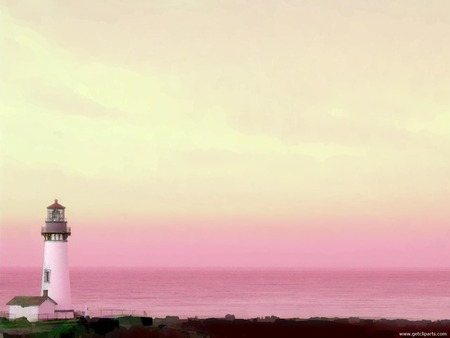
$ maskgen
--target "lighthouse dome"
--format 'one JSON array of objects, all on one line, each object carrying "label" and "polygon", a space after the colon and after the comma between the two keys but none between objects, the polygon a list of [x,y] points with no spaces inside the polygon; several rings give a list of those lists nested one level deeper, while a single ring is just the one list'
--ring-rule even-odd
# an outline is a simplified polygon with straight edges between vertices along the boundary
[{"label": "lighthouse dome", "polygon": [[64,209],[66,208],[58,203],[58,199],[55,199],[53,204],[47,207],[47,209]]}]

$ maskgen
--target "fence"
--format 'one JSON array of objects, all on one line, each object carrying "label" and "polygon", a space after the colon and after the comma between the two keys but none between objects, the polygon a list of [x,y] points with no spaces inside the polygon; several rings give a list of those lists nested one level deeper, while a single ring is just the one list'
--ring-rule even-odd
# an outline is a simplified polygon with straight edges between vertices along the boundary
[{"label": "fence", "polygon": [[51,313],[37,314],[33,313],[23,314],[11,314],[8,312],[4,311],[0,312],[0,317],[6,318],[9,320],[15,320],[21,318],[26,317],[28,321],[33,322],[47,321],[56,320],[65,320],[72,319],[76,318],[73,312],[59,312]]},{"label": "fence", "polygon": [[[84,311],[66,312],[60,312],[41,314],[31,314],[27,315],[28,321],[45,321],[56,320],[71,319],[83,316],[85,316],[101,318],[101,317],[106,318],[126,316],[145,317],[149,317],[146,311],[131,310],[123,309],[99,308],[88,308]],[[0,317],[9,319],[10,320],[15,320],[24,316],[11,314],[7,311],[0,311]]]},{"label": "fence", "polygon": [[88,308],[84,311],[76,312],[83,316],[96,317],[109,317],[130,316],[143,317],[147,317],[148,315],[146,311],[122,309],[100,308]]}]

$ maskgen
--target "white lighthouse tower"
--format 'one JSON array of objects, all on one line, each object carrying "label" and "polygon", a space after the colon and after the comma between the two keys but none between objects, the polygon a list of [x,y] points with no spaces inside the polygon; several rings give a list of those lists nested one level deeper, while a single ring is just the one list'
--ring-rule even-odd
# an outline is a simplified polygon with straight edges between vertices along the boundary
[{"label": "white lighthouse tower", "polygon": [[44,237],[44,254],[42,280],[41,296],[46,294],[57,303],[55,309],[55,314],[59,313],[63,318],[69,318],[71,312],[73,315],[73,309],[71,301],[71,295],[69,271],[68,260],[68,238],[71,234],[71,229],[67,226],[67,222],[65,216],[65,207],[59,204],[57,199],[54,203],[47,207],[47,218],[45,222],[45,226],[41,228],[41,233]]}]

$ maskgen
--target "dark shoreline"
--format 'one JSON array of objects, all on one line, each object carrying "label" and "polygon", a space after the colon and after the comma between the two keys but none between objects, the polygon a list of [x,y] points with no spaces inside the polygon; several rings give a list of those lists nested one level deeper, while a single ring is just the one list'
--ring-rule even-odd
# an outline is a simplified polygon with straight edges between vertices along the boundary
[{"label": "dark shoreline", "polygon": [[181,319],[175,316],[168,316],[164,318],[137,317],[127,316],[115,318],[96,318],[82,317],[75,320],[65,320],[48,322],[30,323],[26,320],[10,321],[0,318],[0,338],[17,337],[38,338],[51,337],[85,337],[94,338],[98,337],[119,338],[135,337],[200,338],[238,338],[317,337],[345,337],[349,338],[376,337],[450,337],[450,320],[421,320],[415,321],[399,319],[395,320],[381,319],[335,318],[283,319],[272,316],[263,318],[247,319],[236,319],[231,314],[224,318],[217,318],[199,319],[195,318]]}]

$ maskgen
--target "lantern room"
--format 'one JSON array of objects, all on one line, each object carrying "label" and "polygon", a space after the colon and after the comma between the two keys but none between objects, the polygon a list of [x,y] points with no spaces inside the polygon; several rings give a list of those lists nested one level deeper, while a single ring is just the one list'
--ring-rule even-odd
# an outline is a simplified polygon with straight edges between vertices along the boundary
[{"label": "lantern room", "polygon": [[55,199],[55,202],[51,205],[47,207],[47,217],[45,221],[45,226],[41,228],[41,233],[45,238],[45,240],[66,240],[69,235],[71,234],[70,227],[67,227],[67,222],[65,216],[65,207],[59,204],[57,199]]},{"label": "lantern room", "polygon": [[65,222],[65,207],[59,204],[57,199],[55,199],[55,202],[51,205],[47,207],[47,217],[46,222]]}]

